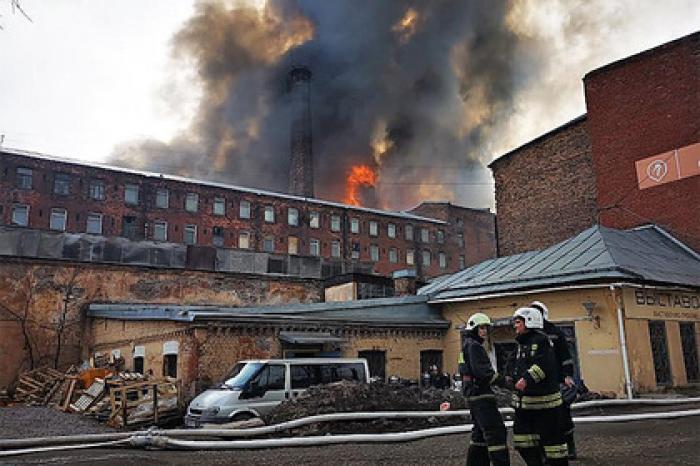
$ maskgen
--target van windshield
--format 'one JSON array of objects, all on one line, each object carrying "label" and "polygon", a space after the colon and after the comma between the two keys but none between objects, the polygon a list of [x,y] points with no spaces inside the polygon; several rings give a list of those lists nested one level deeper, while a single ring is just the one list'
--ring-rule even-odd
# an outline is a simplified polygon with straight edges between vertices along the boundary
[{"label": "van windshield", "polygon": [[263,363],[237,363],[230,376],[223,383],[227,388],[238,389],[243,389],[250,379],[258,373],[263,366]]}]

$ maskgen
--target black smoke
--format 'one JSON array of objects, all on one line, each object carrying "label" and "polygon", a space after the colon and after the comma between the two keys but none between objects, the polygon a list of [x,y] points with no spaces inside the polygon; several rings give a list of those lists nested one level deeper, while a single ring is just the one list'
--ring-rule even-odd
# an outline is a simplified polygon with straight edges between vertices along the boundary
[{"label": "black smoke", "polygon": [[[293,65],[305,65],[312,70],[313,147],[317,198],[343,200],[345,180],[351,166],[364,163],[377,169],[379,180],[375,197],[380,207],[405,209],[424,199],[449,200],[467,206],[488,207],[493,189],[485,164],[493,155],[484,141],[492,137],[496,122],[505,118],[512,109],[514,95],[527,81],[526,65],[534,59],[507,25],[508,0],[371,1],[367,0],[269,0],[262,12],[251,8],[229,7],[214,1],[199,1],[195,14],[175,36],[172,47],[184,65],[194,64],[201,82],[202,98],[190,128],[168,143],[150,140],[125,143],[116,149],[112,162],[148,169],[278,191],[286,191],[289,156],[289,103],[284,78]],[[375,154],[372,141],[384,140],[383,155]]]}]

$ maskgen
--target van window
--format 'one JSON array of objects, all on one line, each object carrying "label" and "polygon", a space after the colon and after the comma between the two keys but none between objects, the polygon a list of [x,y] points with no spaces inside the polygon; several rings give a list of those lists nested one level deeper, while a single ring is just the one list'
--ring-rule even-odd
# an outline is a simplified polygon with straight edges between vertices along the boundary
[{"label": "van window", "polygon": [[357,363],[352,364],[341,364],[337,365],[336,370],[336,380],[349,380],[361,382],[365,382],[365,369],[363,364]]},{"label": "van window", "polygon": [[230,376],[224,383],[227,387],[232,388],[240,389],[244,388],[247,383],[260,369],[264,365],[261,363],[237,363]]},{"label": "van window", "polygon": [[292,389],[300,389],[315,385],[336,382],[343,380],[349,380],[361,382],[366,382],[364,365],[360,363],[342,364],[333,363],[327,364],[291,365],[291,369]]},{"label": "van window", "polygon": [[260,389],[269,390],[283,390],[285,387],[285,365],[268,365],[255,376],[252,380],[253,383],[257,382]]},{"label": "van window", "polygon": [[297,365],[295,364],[290,366],[291,374],[291,381],[292,389],[298,389],[307,388],[313,385],[317,385],[321,383],[320,372],[320,366],[316,365]]}]

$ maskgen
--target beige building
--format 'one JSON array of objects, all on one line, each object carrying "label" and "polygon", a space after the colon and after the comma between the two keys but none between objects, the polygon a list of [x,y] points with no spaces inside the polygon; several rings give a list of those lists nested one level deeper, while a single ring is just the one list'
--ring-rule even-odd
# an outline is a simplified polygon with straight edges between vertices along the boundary
[{"label": "beige building", "polygon": [[614,392],[620,396],[700,383],[698,368],[698,343],[700,336],[700,256],[656,226],[625,231],[594,226],[574,237],[546,249],[490,260],[436,281],[420,290],[420,294],[429,296],[429,303],[442,305],[442,316],[453,324],[446,334],[444,354],[447,370],[456,371],[460,340],[460,329],[474,312],[485,312],[496,321],[489,348],[501,371],[506,369],[509,353],[516,347],[510,321],[515,309],[536,300],[544,302],[550,310],[550,320],[563,329],[575,358],[577,374],[591,390]]}]

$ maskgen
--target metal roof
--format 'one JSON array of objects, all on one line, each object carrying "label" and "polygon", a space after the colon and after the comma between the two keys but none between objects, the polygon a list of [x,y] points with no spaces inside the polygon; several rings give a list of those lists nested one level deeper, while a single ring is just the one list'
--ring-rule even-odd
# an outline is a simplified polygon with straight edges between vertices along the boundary
[{"label": "metal roof", "polygon": [[156,304],[90,304],[87,312],[89,317],[128,320],[167,320],[185,322],[228,321],[232,322],[253,321],[278,321],[305,322],[309,321],[321,323],[336,322],[354,324],[397,326],[419,326],[448,327],[449,323],[442,318],[438,308],[429,304],[427,296],[409,296],[403,297],[337,302],[250,307],[197,306]]},{"label": "metal roof", "polygon": [[422,221],[438,224],[446,224],[447,222],[437,219],[420,216],[403,211],[389,211],[345,204],[320,199],[297,196],[281,193],[211,181],[199,180],[180,176],[157,173],[121,167],[100,163],[59,157],[25,150],[2,147],[0,153],[12,155],[24,156],[43,160],[108,170],[150,178],[155,178],[159,180],[168,180],[205,186],[238,191],[261,196],[267,196],[338,208],[366,212],[379,215]]},{"label": "metal roof", "polygon": [[700,255],[659,227],[652,225],[629,230],[618,230],[595,225],[573,237],[543,250],[533,251],[484,261],[460,272],[442,277],[421,288],[418,294],[430,296],[432,301],[436,301],[525,289],[553,287],[578,283],[625,281],[642,283],[700,287]]}]

